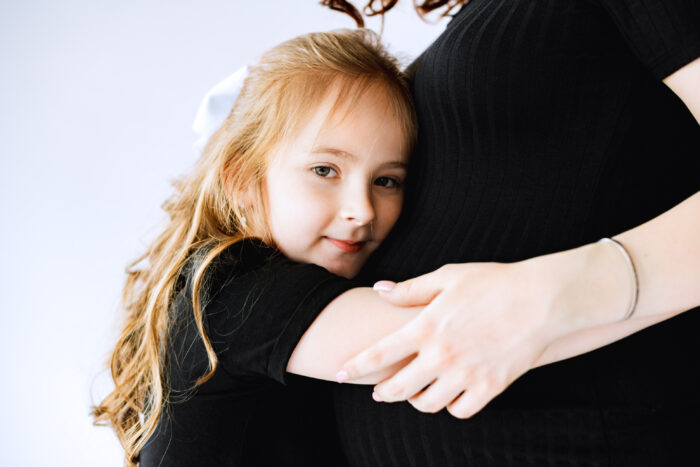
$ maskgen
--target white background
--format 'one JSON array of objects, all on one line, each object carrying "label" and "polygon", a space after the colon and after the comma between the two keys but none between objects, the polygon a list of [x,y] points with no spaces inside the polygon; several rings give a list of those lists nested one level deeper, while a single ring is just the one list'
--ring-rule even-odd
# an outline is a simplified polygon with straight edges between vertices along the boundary
[{"label": "white background", "polygon": [[[276,43],[305,32],[355,26],[349,17],[322,8],[316,0],[62,0],[1,0],[0,5],[0,308],[0,400],[3,405],[0,423],[0,466],[121,466],[122,451],[111,429],[92,426],[88,408],[107,393],[111,383],[103,365],[116,337],[116,312],[126,264],[145,248],[163,217],[159,207],[170,193],[170,181],[194,163],[190,125],[200,99],[211,86]],[[447,21],[434,25],[423,23],[412,10],[410,0],[402,0],[387,18],[383,40],[408,63],[440,33]],[[378,31],[378,21],[367,22]]]}]

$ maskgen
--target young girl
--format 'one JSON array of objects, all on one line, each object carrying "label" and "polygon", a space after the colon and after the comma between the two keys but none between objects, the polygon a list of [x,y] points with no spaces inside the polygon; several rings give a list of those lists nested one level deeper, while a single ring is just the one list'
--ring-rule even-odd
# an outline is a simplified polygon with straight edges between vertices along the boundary
[{"label": "young girl", "polygon": [[[408,154],[415,135],[414,113],[406,84],[393,59],[382,49],[376,36],[365,30],[309,34],[284,43],[267,52],[250,73],[230,115],[208,143],[193,172],[176,183],[176,193],[163,205],[171,220],[165,230],[129,270],[123,295],[126,323],[110,360],[115,389],[93,412],[97,421],[111,424],[124,447],[128,465],[256,465],[285,460],[272,425],[294,426],[295,421],[266,418],[287,372],[331,380],[343,361],[414,316],[374,298],[370,289],[352,289],[351,279],[390,231],[401,210]],[[383,312],[368,311],[367,307],[354,307],[375,300]],[[382,373],[361,381],[368,384],[381,381]]]}]

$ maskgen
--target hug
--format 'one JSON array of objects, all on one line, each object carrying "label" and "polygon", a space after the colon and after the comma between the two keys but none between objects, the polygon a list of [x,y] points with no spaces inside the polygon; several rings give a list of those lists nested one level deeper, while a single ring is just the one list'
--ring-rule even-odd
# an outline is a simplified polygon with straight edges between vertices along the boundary
[{"label": "hug", "polygon": [[[163,205],[170,222],[145,253],[130,265],[123,295],[124,326],[110,363],[116,389],[94,409],[96,421],[111,424],[123,445],[128,465],[342,465],[365,466],[530,465],[633,466],[685,465],[692,462],[700,412],[700,317],[700,3],[679,0],[426,0],[416,8],[454,13],[444,33],[404,72],[383,48],[377,35],[363,29],[307,34],[274,47],[250,68],[233,108],[205,146],[193,170],[175,183],[175,193]],[[363,19],[348,1],[324,1],[327,5]],[[374,13],[386,14],[396,2],[386,1]]]}]

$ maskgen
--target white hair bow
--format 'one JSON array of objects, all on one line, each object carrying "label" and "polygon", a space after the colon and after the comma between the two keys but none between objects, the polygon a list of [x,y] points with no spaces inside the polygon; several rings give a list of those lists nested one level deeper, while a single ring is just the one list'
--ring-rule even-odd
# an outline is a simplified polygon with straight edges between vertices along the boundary
[{"label": "white hair bow", "polygon": [[198,155],[201,154],[209,139],[221,126],[233,107],[238,96],[243,86],[244,81],[248,74],[248,67],[244,66],[233,73],[210,89],[204,97],[198,109],[193,123],[192,128],[198,138],[194,144],[194,148]]}]

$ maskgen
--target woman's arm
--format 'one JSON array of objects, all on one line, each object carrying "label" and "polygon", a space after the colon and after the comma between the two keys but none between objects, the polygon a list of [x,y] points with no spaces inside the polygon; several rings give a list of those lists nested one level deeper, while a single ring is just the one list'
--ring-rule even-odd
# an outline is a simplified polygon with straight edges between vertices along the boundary
[{"label": "woman's arm", "polygon": [[[653,221],[618,236],[634,257],[640,256],[643,260],[637,266],[640,282],[640,302],[633,318],[627,321],[592,327],[570,335],[550,344],[535,366],[539,366],[582,354],[616,341],[647,327],[670,318],[700,303],[700,281],[697,270],[700,259],[700,247],[697,242],[700,219],[700,200],[698,193]],[[700,124],[700,57],[663,80],[684,102]],[[669,254],[679,258],[677,262],[670,261]],[[681,295],[674,295],[674,288],[680,289]],[[680,303],[673,305],[674,301],[681,299]]]},{"label": "woman's arm", "polygon": [[670,75],[663,80],[668,87],[681,98],[699,123],[700,122],[700,57],[691,62]]},{"label": "woman's arm", "polygon": [[399,284],[383,295],[395,304],[430,303],[420,315],[401,329],[360,354],[342,367],[350,380],[371,373],[417,353],[414,360],[392,377],[375,387],[376,398],[388,402],[407,400],[421,411],[434,412],[446,407],[456,417],[465,418],[474,414],[529,369],[593,350],[700,304],[700,192],[651,221],[616,237],[626,246],[635,262],[639,277],[639,300],[634,318],[620,323],[631,302],[632,278],[621,254],[609,245],[597,243],[512,264],[472,263],[446,266],[434,272]]},{"label": "woman's arm", "polygon": [[[634,260],[639,278],[639,300],[633,319],[620,322],[630,304],[632,291],[632,278],[621,254],[608,244],[592,244],[571,250],[511,264],[481,263],[449,265],[429,274],[399,284],[382,295],[396,305],[430,304],[416,319],[345,364],[339,374],[339,380],[352,380],[383,368],[410,355],[418,354],[414,360],[392,377],[375,387],[376,399],[387,401],[409,400],[420,411],[433,412],[445,407],[456,417],[465,418],[475,414],[516,379],[531,368],[593,350],[700,304],[700,193],[696,193],[665,214],[615,237],[623,243]],[[664,80],[680,97],[696,117],[700,116],[700,62],[699,58]]]},{"label": "woman's arm", "polygon": [[[609,245],[595,244],[564,252],[537,258],[519,264],[520,279],[509,265],[462,265],[472,269],[464,278],[475,274],[484,277],[494,274],[506,277],[505,287],[499,291],[495,281],[484,281],[497,299],[512,296],[518,287],[530,293],[543,285],[548,292],[559,290],[558,294],[541,294],[552,299],[540,309],[550,311],[547,320],[541,312],[533,321],[549,325],[548,341],[518,354],[487,386],[492,388],[490,392],[482,388],[482,400],[472,403],[472,408],[487,402],[527,369],[565,359],[599,348],[700,304],[700,286],[696,280],[700,275],[700,192],[652,221],[617,237],[635,258],[641,290],[636,312],[632,319],[620,322],[629,301],[630,278],[620,253]],[[386,401],[408,399],[421,410],[432,412],[446,406],[430,398],[436,394],[427,393],[414,397],[436,373],[425,372],[425,367],[440,368],[449,374],[450,365],[457,365],[457,351],[470,334],[455,334],[451,344],[446,329],[459,330],[461,326],[483,330],[472,319],[455,323],[448,315],[438,319],[439,312],[423,314],[429,319],[413,321],[423,307],[407,305],[425,305],[451,287],[459,292],[458,265],[451,265],[425,277],[418,286],[413,280],[402,284],[390,294],[383,294],[384,300],[371,289],[363,288],[348,291],[331,302],[302,337],[288,363],[288,372],[331,381],[344,361],[395,331],[401,330],[369,349],[344,367],[355,384],[374,384],[389,378],[412,361],[416,353],[424,357],[377,388],[378,395]],[[695,115],[700,115],[697,86],[690,84],[700,82],[700,60],[696,60],[665,80],[683,99]],[[512,326],[503,326],[501,332],[524,330],[529,323],[517,318]],[[490,343],[495,342],[491,330],[472,340],[479,343],[486,335]],[[458,310],[459,306],[446,299],[442,309]],[[517,372],[514,362],[527,362],[526,354],[532,360]],[[457,416],[469,415],[454,405],[451,410]],[[463,381],[463,376],[452,376],[448,379]],[[412,287],[410,294],[401,292]],[[558,283],[558,289],[550,285]]]},{"label": "woman's arm", "polygon": [[[288,372],[315,378],[335,381],[336,372],[342,363],[387,335],[399,329],[415,317],[424,307],[399,307],[384,300],[371,288],[356,288],[343,293],[331,302],[315,320],[299,341],[287,365]],[[361,384],[375,384],[392,375],[410,361],[410,357],[357,379],[352,383]]]},{"label": "woman's arm", "polygon": [[[613,316],[613,310],[606,306],[596,310],[595,304],[582,301],[568,305],[574,315],[585,316],[591,325],[583,324],[581,329],[552,342],[534,365],[539,366],[579,355],[614,342],[640,330],[677,315],[700,304],[700,192],[650,222],[617,236],[634,258],[639,280],[639,301],[634,315],[630,320],[605,323],[606,315]],[[607,245],[595,245],[598,249]],[[618,253],[608,246],[612,253]],[[593,324],[602,320],[602,324]]]}]

